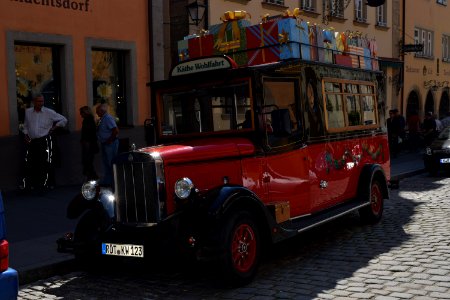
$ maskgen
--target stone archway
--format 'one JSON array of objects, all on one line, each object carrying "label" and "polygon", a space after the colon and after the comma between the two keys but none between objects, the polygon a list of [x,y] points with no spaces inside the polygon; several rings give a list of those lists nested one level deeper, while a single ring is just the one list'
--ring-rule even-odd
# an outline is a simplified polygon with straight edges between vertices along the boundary
[{"label": "stone archway", "polygon": [[444,118],[450,110],[450,100],[448,92],[448,90],[444,90],[442,93],[440,102],[439,107],[439,119]]},{"label": "stone archway", "polygon": [[436,113],[435,110],[434,99],[433,95],[431,91],[428,91],[427,96],[425,102],[424,111],[425,113],[429,112]]},{"label": "stone archway", "polygon": [[407,100],[406,115],[407,118],[414,112],[418,114],[419,114],[420,110],[420,104],[419,97],[416,91],[411,91],[409,95]]}]

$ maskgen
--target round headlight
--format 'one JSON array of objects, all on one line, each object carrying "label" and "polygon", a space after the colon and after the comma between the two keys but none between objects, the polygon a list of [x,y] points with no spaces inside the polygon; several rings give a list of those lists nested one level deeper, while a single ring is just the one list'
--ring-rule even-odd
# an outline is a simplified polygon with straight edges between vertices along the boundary
[{"label": "round headlight", "polygon": [[184,177],[186,178],[179,179],[175,184],[175,193],[177,197],[181,199],[185,199],[189,197],[191,192],[194,187],[194,185],[192,181],[188,178]]},{"label": "round headlight", "polygon": [[425,150],[426,154],[428,155],[432,155],[432,151],[431,148],[427,147]]},{"label": "round headlight", "polygon": [[83,197],[87,200],[91,200],[95,198],[97,193],[97,185],[98,185],[97,181],[89,181],[85,183],[84,183],[81,190]]}]

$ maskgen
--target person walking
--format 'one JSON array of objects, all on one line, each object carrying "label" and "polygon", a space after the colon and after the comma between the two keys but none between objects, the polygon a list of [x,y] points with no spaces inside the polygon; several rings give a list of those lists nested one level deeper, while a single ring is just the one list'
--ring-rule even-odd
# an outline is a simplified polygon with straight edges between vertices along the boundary
[{"label": "person walking", "polygon": [[96,126],[95,121],[93,114],[91,110],[88,106],[84,106],[79,109],[81,117],[83,118],[81,132],[81,137],[80,141],[81,145],[81,157],[83,170],[83,174],[86,180],[94,180],[98,179],[98,177],[94,167],[94,160],[95,156],[99,151],[97,140]]},{"label": "person walking", "polygon": [[410,114],[407,119],[407,124],[409,137],[408,142],[409,140],[409,147],[410,151],[414,152],[417,151],[420,141],[420,119],[417,110],[412,110]]},{"label": "person walking", "polygon": [[426,147],[427,146],[431,145],[431,144],[434,139],[436,135],[436,123],[433,117],[433,113],[431,112],[427,112],[424,119],[423,126],[424,143]]},{"label": "person walking", "polygon": [[33,97],[33,107],[28,108],[25,112],[25,118],[22,132],[23,132],[27,148],[25,156],[25,175],[19,188],[22,189],[43,189],[47,188],[52,189],[54,186],[53,153],[54,144],[53,146],[52,132],[58,127],[63,127],[68,123],[65,117],[51,109],[44,107],[44,99],[43,95],[39,94]]},{"label": "person walking", "polygon": [[101,185],[108,186],[112,186],[113,180],[112,160],[117,156],[119,143],[118,138],[119,129],[118,128],[114,118],[108,113],[108,105],[105,103],[97,106],[96,111],[97,114],[100,119],[98,124],[97,131],[97,136],[99,141],[101,145],[102,161],[103,169],[103,176],[100,182]]}]

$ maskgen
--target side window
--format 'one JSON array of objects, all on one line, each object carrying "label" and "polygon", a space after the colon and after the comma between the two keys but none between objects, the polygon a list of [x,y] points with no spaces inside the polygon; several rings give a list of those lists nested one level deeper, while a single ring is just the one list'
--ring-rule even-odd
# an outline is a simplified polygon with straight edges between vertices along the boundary
[{"label": "side window", "polygon": [[286,79],[266,78],[263,83],[264,93],[263,117],[267,142],[267,145],[271,148],[275,148],[297,143],[300,139],[301,127],[298,119],[296,105],[296,92],[298,89],[298,79]]},{"label": "side window", "polygon": [[331,82],[325,82],[324,85],[325,90],[325,94],[326,104],[325,102],[326,110],[326,117],[328,128],[345,128],[345,121],[343,100],[341,92],[341,86],[339,83]]},{"label": "side window", "polygon": [[308,138],[312,138],[316,137],[323,136],[324,132],[323,120],[322,113],[323,109],[318,98],[318,94],[316,84],[317,84],[316,80],[310,79],[306,79],[306,92],[304,104],[304,112],[305,128],[305,132]]},{"label": "side window", "polygon": [[337,132],[345,130],[353,130],[366,129],[366,127],[373,127],[378,125],[376,108],[375,85],[370,82],[354,81],[348,81],[344,82],[340,80],[332,79],[324,79],[324,95],[326,110],[326,122],[328,131],[333,132]]}]

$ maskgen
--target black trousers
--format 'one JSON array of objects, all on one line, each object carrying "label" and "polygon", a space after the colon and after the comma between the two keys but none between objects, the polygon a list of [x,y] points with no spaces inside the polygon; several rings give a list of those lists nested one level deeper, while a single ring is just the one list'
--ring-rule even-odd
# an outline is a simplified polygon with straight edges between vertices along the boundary
[{"label": "black trousers", "polygon": [[46,188],[54,185],[54,170],[52,165],[53,163],[53,141],[52,136],[48,135],[41,138],[31,140],[28,146],[25,156],[25,177],[23,181],[25,188]]}]

